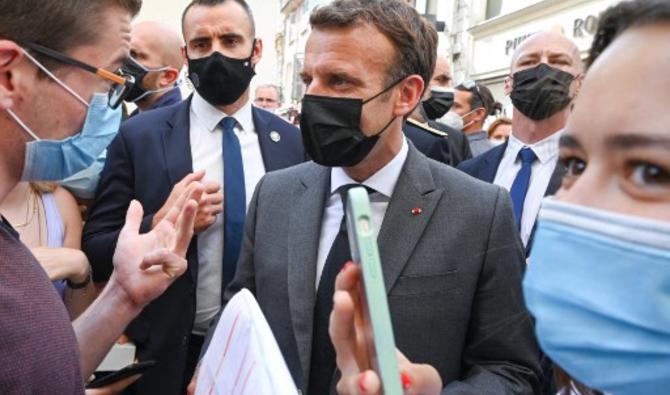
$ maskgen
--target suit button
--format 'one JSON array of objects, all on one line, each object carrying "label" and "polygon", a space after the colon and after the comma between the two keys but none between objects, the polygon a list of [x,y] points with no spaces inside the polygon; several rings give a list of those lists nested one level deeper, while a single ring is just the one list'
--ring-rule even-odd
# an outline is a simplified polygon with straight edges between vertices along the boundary
[{"label": "suit button", "polygon": [[183,336],[182,339],[182,344],[183,346],[187,346],[188,342],[188,336]]}]

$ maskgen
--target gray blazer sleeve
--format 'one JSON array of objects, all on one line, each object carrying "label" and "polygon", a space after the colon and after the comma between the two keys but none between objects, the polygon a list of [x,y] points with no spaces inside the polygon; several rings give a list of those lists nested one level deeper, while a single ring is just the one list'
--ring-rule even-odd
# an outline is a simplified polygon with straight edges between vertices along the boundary
[{"label": "gray blazer sleeve", "polygon": [[245,223],[244,236],[235,276],[224,292],[221,309],[211,323],[204,342],[200,355],[200,360],[204,356],[215,330],[223,310],[230,299],[239,291],[246,287],[252,294],[256,294],[255,285],[254,261],[253,257],[255,236],[256,217],[259,192],[263,183],[264,178],[262,178],[257,185],[249,207]]},{"label": "gray blazer sleeve", "polygon": [[444,384],[448,384],[442,394],[456,395],[507,394],[539,394],[541,371],[539,363],[539,349],[535,340],[532,323],[524,304],[521,287],[521,278],[525,260],[524,250],[516,228],[510,198],[505,191],[499,189],[492,223],[489,231],[487,248],[474,302],[463,359],[464,371],[463,380]]}]

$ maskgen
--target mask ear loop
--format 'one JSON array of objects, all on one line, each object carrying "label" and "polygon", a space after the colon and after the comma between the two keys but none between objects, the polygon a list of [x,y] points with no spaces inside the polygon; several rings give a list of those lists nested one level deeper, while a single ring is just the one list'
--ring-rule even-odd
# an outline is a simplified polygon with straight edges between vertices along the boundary
[{"label": "mask ear loop", "polygon": [[361,103],[364,105],[373,100],[386,93],[393,88],[399,83],[405,79],[407,77],[402,77],[393,83],[377,94],[368,99],[365,100]]},{"label": "mask ear loop", "polygon": [[[184,83],[184,79],[180,76],[173,84],[172,86],[151,90],[146,90],[146,92],[135,100],[136,102],[147,96],[151,94],[163,92],[172,90],[172,89],[180,87]],[[147,69],[148,72],[160,72],[167,71],[173,68],[166,66],[161,68],[151,69]]]},{"label": "mask ear loop", "polygon": [[21,128],[36,141],[41,141],[41,139],[23,122],[10,108],[6,109],[8,113]]},{"label": "mask ear loop", "polygon": [[254,54],[255,49],[255,45],[257,41],[256,38],[254,38],[252,44],[252,49],[250,54],[246,62],[248,63],[247,66],[252,68],[253,70],[254,66],[252,63],[252,59]]},{"label": "mask ear loop", "polygon": [[[407,77],[402,77],[377,94],[370,98],[362,102],[362,105],[364,105],[389,91],[406,78]],[[394,116],[380,131],[372,135],[371,137],[376,137],[380,135],[385,132],[385,131],[397,117]]]},{"label": "mask ear loop", "polygon": [[22,48],[24,55],[29,59],[41,70],[60,85],[64,89],[81,102],[84,106],[89,107],[89,103],[85,101],[82,97],[73,90],[58,78],[51,72],[24,49]]}]

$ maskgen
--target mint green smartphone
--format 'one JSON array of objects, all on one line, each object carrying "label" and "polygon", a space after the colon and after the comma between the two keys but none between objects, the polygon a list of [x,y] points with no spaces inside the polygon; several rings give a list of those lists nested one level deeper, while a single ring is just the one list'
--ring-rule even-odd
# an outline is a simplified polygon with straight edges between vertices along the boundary
[{"label": "mint green smartphone", "polygon": [[346,211],[348,235],[353,261],[362,267],[363,283],[363,291],[361,297],[363,308],[363,319],[367,334],[368,342],[371,346],[368,351],[373,369],[379,374],[382,385],[382,393],[386,395],[403,395],[400,378],[394,337],[388,304],[387,297],[376,238],[371,221],[371,210],[368,194],[365,188],[361,187],[349,189],[348,196],[348,206]]}]

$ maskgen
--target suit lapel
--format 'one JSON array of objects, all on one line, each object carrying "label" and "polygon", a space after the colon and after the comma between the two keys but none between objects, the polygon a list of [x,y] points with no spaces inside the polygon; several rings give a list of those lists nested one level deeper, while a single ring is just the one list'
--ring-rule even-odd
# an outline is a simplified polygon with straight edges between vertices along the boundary
[{"label": "suit lapel", "polygon": [[[193,171],[192,159],[190,141],[190,109],[191,97],[177,106],[173,115],[167,122],[170,128],[163,136],[164,158],[170,184],[171,188],[189,173]],[[197,276],[198,263],[197,256],[197,237],[193,237],[189,251],[189,262],[188,269],[192,279],[196,282]]]},{"label": "suit lapel", "polygon": [[[436,206],[443,195],[443,188],[437,188],[435,184],[426,158],[418,152],[414,146],[410,144],[410,150],[406,161],[397,183],[385,215],[384,219],[378,238],[378,242],[383,270],[386,289],[390,291],[414,250],[433,214]],[[415,209],[420,209],[421,213],[417,215]]]},{"label": "suit lapel", "polygon": [[193,171],[190,141],[190,108],[191,98],[189,98],[175,108],[175,112],[172,118],[167,121],[170,128],[163,136],[164,150],[167,171],[171,185],[178,183],[184,176]]},{"label": "suit lapel", "polygon": [[252,107],[252,112],[255,130],[258,136],[259,144],[265,167],[267,172],[280,169],[281,165],[274,160],[276,158],[282,158],[283,154],[282,149],[281,135],[280,132],[271,130],[271,119],[259,109],[253,106]]},{"label": "suit lapel", "polygon": [[288,197],[295,201],[294,208],[290,216],[288,227],[288,284],[289,304],[292,323],[302,367],[304,384],[303,388],[307,387],[311,354],[314,308],[316,296],[315,284],[317,255],[324,209],[330,178],[329,168],[313,165],[308,173],[303,176],[299,190],[294,196]]},{"label": "suit lapel", "polygon": [[492,149],[487,153],[485,153],[484,162],[480,173],[478,177],[481,180],[489,183],[493,183],[499,166],[507,147],[507,142],[497,147]]},{"label": "suit lapel", "polygon": [[546,191],[544,196],[551,196],[555,194],[561,186],[563,178],[566,172],[565,167],[559,161],[556,165],[551,177]]}]

